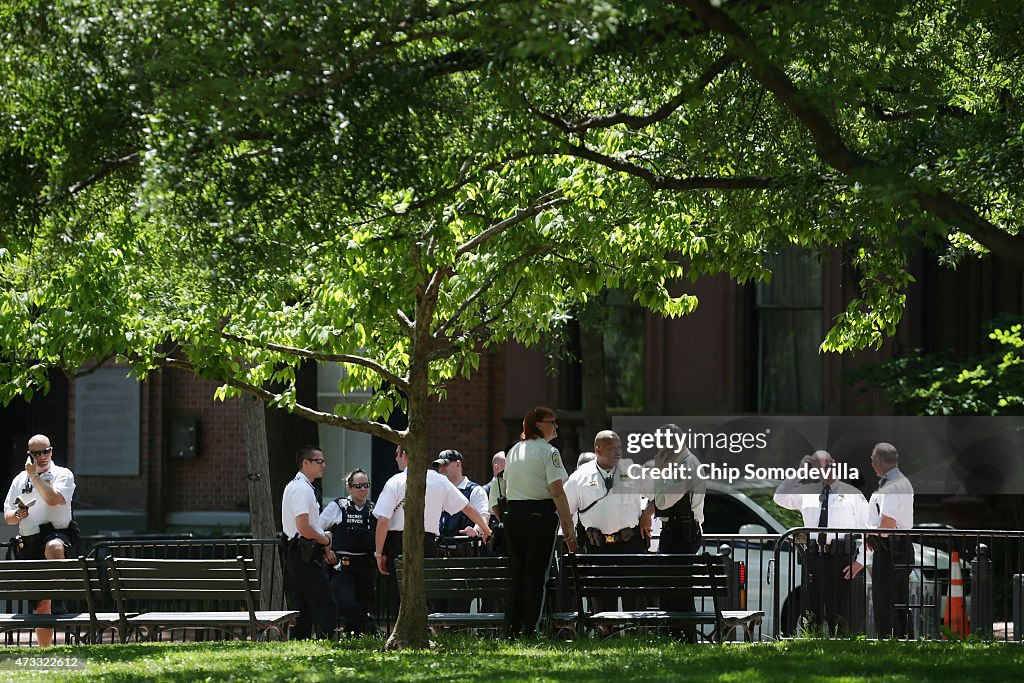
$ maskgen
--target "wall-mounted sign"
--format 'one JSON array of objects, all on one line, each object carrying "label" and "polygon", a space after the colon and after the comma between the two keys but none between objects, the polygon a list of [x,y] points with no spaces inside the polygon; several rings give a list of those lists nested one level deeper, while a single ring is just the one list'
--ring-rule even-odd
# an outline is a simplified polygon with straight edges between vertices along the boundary
[{"label": "wall-mounted sign", "polygon": [[76,475],[111,475],[132,476],[140,474],[140,385],[125,368],[103,368],[75,381],[75,462],[74,471]]}]

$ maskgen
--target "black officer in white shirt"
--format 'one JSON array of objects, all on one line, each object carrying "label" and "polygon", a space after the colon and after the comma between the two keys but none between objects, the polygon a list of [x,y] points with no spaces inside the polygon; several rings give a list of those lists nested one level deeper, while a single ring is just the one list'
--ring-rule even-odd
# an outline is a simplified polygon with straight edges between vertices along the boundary
[{"label": "black officer in white shirt", "polygon": [[604,553],[634,553],[647,551],[647,534],[640,526],[640,518],[643,507],[643,493],[640,482],[628,476],[627,470],[632,461],[622,458],[621,438],[612,430],[604,430],[595,435],[595,458],[579,467],[569,476],[564,488],[571,513],[578,516],[579,522],[585,533],[584,543],[589,551]]},{"label": "black officer in white shirt", "polygon": [[332,539],[330,532],[325,532],[320,525],[320,509],[312,482],[322,477],[325,469],[325,461],[322,451],[316,447],[309,446],[298,449],[296,460],[299,470],[294,479],[285,487],[282,504],[282,528],[287,539],[286,562],[286,589],[290,607],[300,612],[291,636],[298,639],[313,637],[326,639],[334,631],[336,622],[336,605],[329,587],[326,566],[334,565],[337,559],[331,549]]},{"label": "black officer in white shirt", "polygon": [[[614,431],[604,430],[596,435],[594,445],[596,457],[576,469],[568,478],[564,486],[570,512],[578,517],[585,546],[588,552],[621,554],[644,553],[648,548],[650,528],[641,528],[640,519],[644,505],[642,483],[626,474],[632,460],[622,458],[621,438]],[[616,597],[594,599],[597,611],[611,611],[617,608]],[[623,608],[628,610],[638,608],[639,604],[627,595],[622,594]]]}]

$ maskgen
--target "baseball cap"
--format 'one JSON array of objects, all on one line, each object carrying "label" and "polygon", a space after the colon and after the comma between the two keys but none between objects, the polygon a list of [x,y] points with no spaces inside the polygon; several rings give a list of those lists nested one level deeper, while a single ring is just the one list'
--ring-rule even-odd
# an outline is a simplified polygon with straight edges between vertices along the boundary
[{"label": "baseball cap", "polygon": [[447,449],[440,452],[437,458],[432,462],[433,466],[437,466],[446,465],[456,461],[463,462],[463,457],[461,453],[452,449]]}]

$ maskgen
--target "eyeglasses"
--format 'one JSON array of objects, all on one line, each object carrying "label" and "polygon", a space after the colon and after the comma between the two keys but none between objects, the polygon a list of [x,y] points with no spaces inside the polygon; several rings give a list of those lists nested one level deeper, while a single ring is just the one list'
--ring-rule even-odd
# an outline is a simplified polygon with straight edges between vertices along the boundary
[{"label": "eyeglasses", "polygon": [[313,462],[317,464],[322,465],[325,463],[325,459],[321,458],[306,458],[307,461]]},{"label": "eyeglasses", "polygon": [[370,489],[370,482],[364,483],[357,483],[349,484],[350,488],[357,489]]},{"label": "eyeglasses", "polygon": [[48,447],[41,450],[29,450],[28,453],[34,457],[38,457],[52,452],[52,447]]},{"label": "eyeglasses", "polygon": [[555,426],[558,424],[556,420],[552,419],[548,420],[539,420],[538,422],[551,424]]}]

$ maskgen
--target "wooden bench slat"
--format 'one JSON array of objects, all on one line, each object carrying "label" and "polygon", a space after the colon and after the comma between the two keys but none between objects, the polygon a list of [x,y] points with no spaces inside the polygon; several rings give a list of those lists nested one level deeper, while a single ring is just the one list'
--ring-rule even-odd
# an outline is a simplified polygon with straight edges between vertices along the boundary
[{"label": "wooden bench slat", "polygon": [[[508,557],[451,557],[447,558],[425,558],[424,563],[424,587],[425,597],[430,600],[454,600],[472,604],[482,598],[497,600],[505,597],[511,573]],[[437,626],[455,626],[484,627],[497,626],[504,623],[504,612],[446,612],[432,612],[428,617],[428,623]],[[397,567],[401,572],[401,561]]]},{"label": "wooden bench slat", "polygon": [[[297,619],[298,613],[293,611],[262,611],[254,609],[261,593],[255,563],[251,558],[162,560],[109,557],[108,568],[115,598],[122,615],[122,639],[126,639],[128,626],[155,627],[154,634],[163,628],[247,626],[252,637],[272,628],[279,630],[286,637],[287,628]],[[153,611],[127,616],[126,603],[141,600],[156,600],[162,605],[166,603],[196,601],[239,604],[239,610],[201,611]]]},{"label": "wooden bench slat", "polygon": [[[710,624],[715,626],[714,637],[721,644],[728,628],[741,627],[748,632],[753,624],[760,623],[763,612],[730,610],[728,620],[720,606],[732,596],[728,558],[720,555],[664,555],[639,553],[628,555],[568,555],[566,564],[577,592],[580,615],[584,623],[621,626],[692,626]],[[620,596],[679,597],[681,590],[703,600],[701,607],[692,611],[670,611],[659,609],[621,611],[585,612],[583,601],[588,598]],[[713,610],[706,609],[703,603],[705,598],[712,598]]]},{"label": "wooden bench slat", "polygon": [[86,610],[54,615],[19,614],[11,613],[0,614],[0,630],[8,631],[26,628],[67,626],[72,627],[110,627],[116,624],[120,615],[107,613],[95,614],[93,596],[100,588],[99,576],[95,568],[90,568],[84,557],[73,559],[49,560],[0,560],[0,600],[11,602],[51,599],[63,600],[86,606]]},{"label": "wooden bench slat", "polygon": [[[120,577],[121,589],[127,591],[142,587],[149,589],[156,588],[165,588],[169,590],[180,589],[192,589],[217,590],[224,588],[244,591],[245,580],[238,576],[232,577],[217,576],[212,578],[193,577],[162,577],[146,579]],[[250,590],[258,591],[259,580],[248,580]]]}]

